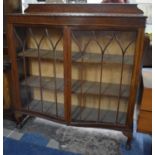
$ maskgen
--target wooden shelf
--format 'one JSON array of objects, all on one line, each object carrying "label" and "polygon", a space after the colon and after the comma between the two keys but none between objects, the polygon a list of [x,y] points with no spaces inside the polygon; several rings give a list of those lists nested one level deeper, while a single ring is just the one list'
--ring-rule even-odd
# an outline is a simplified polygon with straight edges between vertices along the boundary
[{"label": "wooden shelf", "polygon": [[[92,121],[96,122],[97,121],[102,122],[106,122],[115,123],[116,111],[106,110],[101,109],[100,112],[100,118],[98,121],[98,109],[94,108],[90,108],[86,107],[81,110],[79,106],[76,106],[72,105],[72,120],[73,122],[80,121]],[[29,110],[32,111],[40,113],[44,113],[52,116],[56,116],[56,104],[55,102],[51,102],[43,101],[42,104],[40,100],[32,100],[29,104],[24,107],[25,111],[26,109],[27,111],[29,106]],[[64,117],[64,104],[62,103],[57,103],[58,115],[58,117]],[[119,112],[118,118],[118,122],[122,124],[124,124],[126,120],[126,113],[124,112]],[[92,114],[93,112],[93,116]]]},{"label": "wooden shelf", "polygon": [[[55,88],[55,78],[53,77],[44,77],[40,78],[39,76],[31,76],[29,77],[25,80],[21,82],[21,85],[25,86],[27,85],[29,87],[39,88],[42,87],[44,89],[50,90],[54,90]],[[64,82],[63,78],[56,78],[57,87],[56,88],[57,91],[64,91]],[[40,83],[41,80],[41,85]]]},{"label": "wooden shelf", "polygon": [[[101,54],[93,53],[88,53],[90,52],[83,53],[85,54],[78,52],[74,52],[76,53],[71,55],[75,55],[73,56],[76,57],[76,62],[81,62],[82,60],[83,57],[83,62],[88,63],[101,63]],[[105,54],[103,57],[103,63],[112,64],[121,64],[122,58],[122,56],[120,55]],[[132,67],[133,63],[133,56],[125,56],[124,59],[125,65],[131,65]]]},{"label": "wooden shelf", "polygon": [[[119,84],[105,83],[101,83],[101,86],[99,82],[94,82],[86,81],[80,82],[78,79],[75,83],[73,79],[73,83],[72,88],[73,93],[80,94],[81,92],[81,82],[82,84],[82,91],[84,94],[95,95],[99,95],[100,93],[100,86],[101,88],[101,94],[102,96],[117,97],[119,96],[119,90],[120,86]],[[130,91],[129,85],[122,85],[121,92],[121,97],[124,98],[128,98],[129,96],[129,89]]]},{"label": "wooden shelf", "polygon": [[[72,62],[76,63],[80,63],[83,57],[83,62],[88,63],[100,63],[101,61],[101,54],[93,53],[91,53],[87,52],[83,54],[79,52],[72,52]],[[54,57],[57,61],[61,61],[61,63],[64,59],[63,52],[61,51],[57,51],[54,53],[53,51],[49,50],[40,49],[39,52],[41,58],[44,59],[54,60]],[[105,54],[103,58],[103,63],[112,64],[121,64],[122,58],[122,56],[120,55]],[[36,49],[28,49],[24,51],[19,53],[18,56],[20,57],[24,57],[22,56],[29,58],[38,58],[38,50]],[[125,65],[133,66],[133,56],[125,56],[124,59]]]},{"label": "wooden shelf", "polygon": [[[73,106],[72,104],[72,121],[75,122],[79,122],[77,121],[83,122],[87,122],[89,121],[94,122],[92,121],[97,122],[95,121],[99,122],[103,123],[101,122],[115,123],[116,119],[116,114],[117,112],[115,111],[100,109],[100,117],[98,121],[98,109],[94,108],[87,108],[89,107],[82,108],[82,109],[81,111],[79,106]],[[125,124],[126,120],[126,114],[128,113],[123,112],[119,112],[118,118],[118,122],[121,124]]]},{"label": "wooden shelf", "polygon": [[[56,115],[56,103],[54,102],[42,101],[42,102],[39,100],[33,100],[28,104],[30,105],[27,105],[23,108],[26,110],[35,111],[33,112],[38,112],[42,113],[42,112],[44,113],[53,116],[51,115]],[[64,104],[62,103],[57,103],[58,114],[59,115],[57,116],[64,117]]]},{"label": "wooden shelf", "polygon": [[[81,85],[82,87],[82,92],[83,94],[94,95],[99,95],[100,93],[99,91],[101,87],[101,95],[112,97],[118,97],[119,93],[120,84],[105,83],[101,83],[101,85],[100,87],[100,83],[98,82],[82,81],[82,82],[78,80],[72,80],[72,93],[79,94],[81,94]],[[63,92],[64,90],[64,79],[62,78],[58,78],[54,79],[54,77],[43,77],[40,79],[39,76],[30,76],[25,80],[21,82],[22,87],[27,85],[29,87],[39,88],[42,87],[43,89],[52,90],[52,91],[55,90],[55,79],[56,81],[56,86],[57,84],[56,90],[59,91]],[[122,85],[121,92],[121,98],[128,98],[129,96],[129,89],[130,91],[129,85]],[[41,84],[40,86],[40,81],[41,79]]]},{"label": "wooden shelf", "polygon": [[[42,49],[40,51],[39,49],[39,54],[41,59],[55,60],[54,59],[54,58],[58,61],[63,61],[64,59],[63,52],[61,51],[57,51],[55,52],[50,50]],[[22,56],[29,58],[36,58],[37,60],[38,56],[38,50],[36,49],[28,49],[24,51],[19,53],[18,56],[20,57],[24,57]]]}]

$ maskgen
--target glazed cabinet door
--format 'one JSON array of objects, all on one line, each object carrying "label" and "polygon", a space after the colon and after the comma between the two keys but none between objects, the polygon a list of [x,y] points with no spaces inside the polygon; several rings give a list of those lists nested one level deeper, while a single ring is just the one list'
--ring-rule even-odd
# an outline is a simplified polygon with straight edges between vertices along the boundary
[{"label": "glazed cabinet door", "polygon": [[63,44],[63,30],[60,28],[55,28],[46,26],[42,27],[36,26],[14,26],[14,40],[16,48],[16,56],[17,70],[17,74],[19,85],[18,83],[19,90],[20,110],[37,115],[37,114],[41,114],[47,116],[51,118],[60,119],[64,120],[64,69],[63,65],[64,61]]},{"label": "glazed cabinet door", "polygon": [[71,57],[72,61],[71,76],[71,122],[76,123],[82,123],[101,124],[124,125],[126,124],[127,114],[129,104],[130,92],[130,88],[132,76],[132,72],[134,64],[134,59],[136,39],[137,32],[135,31],[105,30],[98,30],[94,29],[88,30],[82,29],[84,30],[73,29],[71,32]]}]

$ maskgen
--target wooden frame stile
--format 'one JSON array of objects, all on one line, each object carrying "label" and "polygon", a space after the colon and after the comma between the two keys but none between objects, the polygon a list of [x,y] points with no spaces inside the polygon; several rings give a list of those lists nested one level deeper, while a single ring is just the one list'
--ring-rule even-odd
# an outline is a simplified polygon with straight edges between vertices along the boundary
[{"label": "wooden frame stile", "polygon": [[136,46],[134,60],[134,66],[132,74],[130,90],[130,96],[128,105],[127,118],[126,122],[127,128],[128,130],[123,132],[128,138],[128,139],[127,143],[129,144],[132,139],[133,125],[133,116],[132,118],[134,111],[134,109],[136,98],[139,81],[141,77],[140,76],[141,64],[143,52],[143,48],[144,32],[144,28],[139,28],[137,31],[137,35]]},{"label": "wooden frame stile", "polygon": [[64,27],[64,33],[63,31],[64,35],[63,41],[64,51],[64,103],[65,117],[66,123],[69,125],[71,121],[71,32],[69,27],[67,26]]},{"label": "wooden frame stile", "polygon": [[[21,109],[21,102],[19,96],[19,86],[18,88],[19,84],[18,78],[17,67],[17,62],[16,58],[15,43],[13,39],[12,39],[14,35],[13,24],[8,21],[7,26],[7,41],[9,46],[8,47],[8,52],[12,68],[11,66],[11,79],[12,83],[11,86],[12,86],[14,91],[10,92],[12,93],[12,97],[15,98],[11,101],[13,101],[13,110],[14,108],[16,112],[17,111]],[[15,112],[15,117],[18,123],[20,121],[19,119],[20,113]]]}]

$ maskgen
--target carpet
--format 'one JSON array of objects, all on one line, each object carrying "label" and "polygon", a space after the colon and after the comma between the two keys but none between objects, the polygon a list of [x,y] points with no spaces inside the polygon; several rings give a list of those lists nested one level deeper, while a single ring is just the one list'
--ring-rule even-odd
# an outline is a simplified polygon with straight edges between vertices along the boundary
[{"label": "carpet", "polygon": [[56,132],[56,137],[57,141],[59,138],[59,142],[63,150],[70,150],[68,151],[79,153],[83,155],[121,155],[119,149],[119,143],[115,140],[107,136],[97,132],[94,132],[86,130],[80,130],[77,128],[70,127],[72,128],[61,127],[63,128],[59,128]]},{"label": "carpet", "polygon": [[[4,138],[4,149],[6,148],[5,143],[6,138],[5,137],[17,140],[19,140],[23,143],[29,143],[29,146],[36,148],[35,146],[42,148],[48,148],[54,150],[65,152],[71,152],[75,154],[86,155],[152,155],[152,138],[150,135],[134,132],[133,139],[131,146],[132,146],[131,150],[126,150],[125,147],[126,138],[121,132],[108,130],[104,129],[99,129],[85,128],[68,126],[37,118],[34,119],[31,119],[26,123],[22,129],[16,129],[14,123],[9,121],[4,120],[4,128],[3,132]],[[45,155],[40,153],[34,155]],[[29,152],[28,155],[32,155]],[[24,153],[19,155],[25,155]],[[55,155],[54,153],[50,155]],[[8,154],[3,154],[6,155]],[[15,154],[10,154],[13,155]]]},{"label": "carpet", "polygon": [[[46,146],[60,150],[66,151],[74,153],[78,153],[82,155],[120,155],[119,144],[120,143],[116,140],[121,137],[122,133],[115,132],[117,131],[112,132],[108,130],[88,128],[75,127],[63,125],[58,123],[56,123],[42,119],[38,118],[34,118],[36,119],[31,119],[24,125],[22,129],[18,130],[19,129],[15,129],[15,132],[22,133],[26,134],[28,136],[29,134],[33,134],[37,140],[32,139],[31,137],[27,138],[30,141],[36,144],[36,142],[39,143],[38,141],[39,136],[43,137],[44,138],[44,142],[43,142]],[[22,137],[21,137],[21,139],[26,139]],[[47,141],[48,139],[48,144],[46,145]],[[12,133],[12,137],[13,135],[15,133]],[[7,125],[8,127],[8,122]]]},{"label": "carpet", "polygon": [[[33,144],[27,141],[28,142],[22,141],[24,140],[28,140],[25,135],[25,137],[23,139],[19,140],[17,140],[9,138],[4,137],[4,147],[3,154],[6,155],[78,155],[80,154],[71,153],[66,151],[58,150],[50,148],[47,148],[47,147],[35,144]],[[33,140],[35,139],[33,138],[32,138]]]},{"label": "carpet", "polygon": [[125,147],[125,143],[122,143],[120,146],[120,150],[122,154],[123,155],[152,155],[152,138],[151,136],[147,134],[139,133],[137,133],[137,132],[133,134],[133,139],[131,145],[131,150],[126,150]]}]

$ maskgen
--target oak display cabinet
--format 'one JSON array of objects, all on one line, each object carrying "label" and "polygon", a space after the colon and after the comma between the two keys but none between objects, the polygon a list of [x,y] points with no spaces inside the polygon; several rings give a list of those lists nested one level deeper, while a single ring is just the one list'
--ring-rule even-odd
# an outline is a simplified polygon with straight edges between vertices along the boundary
[{"label": "oak display cabinet", "polygon": [[146,17],[144,17],[142,11],[138,9],[136,5],[126,4],[53,4],[49,5],[43,4],[31,4],[25,13],[12,14],[8,15],[7,30],[8,49],[12,67],[13,92],[14,96],[14,109],[17,122],[21,114],[25,114],[42,117],[70,125],[90,127],[99,127],[120,130],[128,137],[127,145],[131,142],[132,135],[133,113],[139,79],[143,49],[143,42],[145,22]]}]

